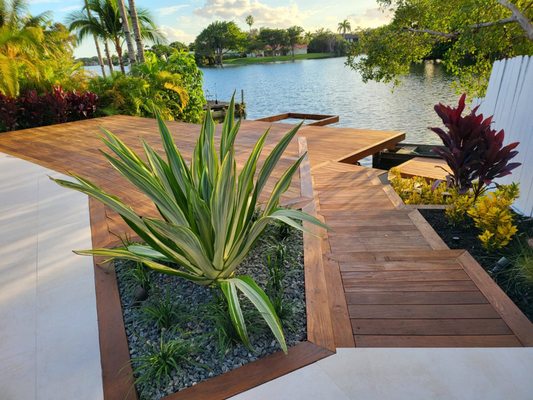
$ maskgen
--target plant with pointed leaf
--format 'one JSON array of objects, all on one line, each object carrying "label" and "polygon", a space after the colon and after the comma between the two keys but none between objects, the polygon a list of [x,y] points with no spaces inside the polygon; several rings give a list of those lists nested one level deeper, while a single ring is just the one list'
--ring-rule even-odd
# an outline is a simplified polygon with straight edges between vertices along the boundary
[{"label": "plant with pointed leaf", "polygon": [[215,125],[210,112],[207,112],[189,165],[184,160],[163,120],[156,114],[166,159],[159,155],[151,146],[143,142],[146,162],[115,135],[105,129],[103,141],[114,155],[103,153],[109,162],[127,179],[151,199],[159,212],[161,218],[148,218],[136,214],[132,208],[86,179],[74,175],[76,182],[56,180],[62,186],[80,191],[99,200],[118,213],[147,245],[131,245],[124,248],[77,251],[78,254],[102,256],[137,261],[159,272],[177,276],[204,285],[209,285],[220,289],[226,298],[231,319],[244,344],[250,346],[247,330],[240,303],[239,293],[249,300],[265,320],[283,350],[287,348],[281,323],[267,295],[250,276],[238,276],[236,271],[268,224],[275,219],[302,230],[301,222],[306,221],[325,227],[319,220],[301,211],[279,208],[280,197],[288,188],[305,155],[301,157],[286,170],[274,186],[266,203],[258,216],[254,216],[259,197],[279,160],[301,125],[296,126],[285,135],[266,158],[258,172],[258,162],[268,134],[268,130],[260,137],[240,172],[236,167],[234,144],[241,123],[234,120],[234,100],[232,100],[222,127],[219,150],[215,150]]},{"label": "plant with pointed leaf", "polygon": [[474,200],[496,179],[510,174],[521,163],[513,163],[509,161],[519,153],[515,149],[520,142],[515,142],[504,146],[504,130],[497,131],[491,128],[492,116],[485,119],[482,114],[477,114],[477,106],[468,114],[463,116],[466,94],[463,93],[456,108],[439,104],[435,106],[435,110],[448,130],[446,131],[440,128],[431,128],[441,139],[445,147],[434,149],[447,163],[452,173],[447,177],[449,186],[456,188],[462,195],[473,188]]}]

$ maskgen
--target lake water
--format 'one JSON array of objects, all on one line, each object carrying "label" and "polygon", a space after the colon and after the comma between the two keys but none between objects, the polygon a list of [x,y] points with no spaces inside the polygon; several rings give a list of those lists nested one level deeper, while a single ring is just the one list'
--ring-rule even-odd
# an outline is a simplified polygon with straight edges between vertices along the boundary
[{"label": "lake water", "polygon": [[260,64],[240,66],[228,66],[224,68],[204,68],[204,89],[209,99],[229,100],[235,89],[240,100],[240,91],[244,89],[244,95],[247,108],[247,118],[252,119],[287,112],[297,112],[340,115],[339,126],[404,131],[407,136],[406,141],[413,143],[439,143],[437,136],[426,128],[430,126],[441,126],[442,123],[433,110],[433,106],[439,102],[453,104],[457,102],[458,97],[450,86],[452,78],[446,75],[440,65],[428,64],[415,68],[411,74],[404,78],[401,85],[392,90],[392,85],[373,82],[363,83],[360,75],[344,65],[346,59],[344,57],[318,60],[306,60],[286,63]]}]

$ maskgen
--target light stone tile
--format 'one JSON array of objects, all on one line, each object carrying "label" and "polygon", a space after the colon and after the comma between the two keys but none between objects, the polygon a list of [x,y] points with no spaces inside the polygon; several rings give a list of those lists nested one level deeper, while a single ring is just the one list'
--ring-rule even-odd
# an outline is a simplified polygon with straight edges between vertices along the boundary
[{"label": "light stone tile", "polygon": [[91,248],[91,237],[87,199],[85,195],[64,189],[47,178],[39,180],[39,192],[44,200],[39,202],[39,234],[38,279],[37,392],[41,399],[53,398],[56,392],[61,391],[61,398],[70,398],[96,400],[103,397],[101,377],[93,267],[91,258],[75,255],[71,250]]},{"label": "light stone tile", "polygon": [[71,250],[92,247],[87,196],[67,190],[50,181],[47,175],[60,176],[55,172],[0,153],[0,322],[0,396],[1,400],[22,399],[78,399],[97,400],[103,398],[92,258],[74,255]]},{"label": "light stone tile", "polygon": [[315,364],[312,364],[308,366],[243,393],[231,398],[233,400],[322,400],[328,399],[341,400],[347,400],[349,399],[323,371]]},{"label": "light stone tile", "polygon": [[[26,176],[23,185],[14,172],[16,165],[12,157],[1,154],[0,159],[0,398],[9,400],[14,399],[33,399],[35,395],[35,378],[36,374],[35,357],[36,311],[37,231],[38,212],[36,191],[26,189],[25,185],[30,188],[37,184],[37,177],[32,171],[31,176]],[[24,173],[28,173],[31,168],[22,168]]]},{"label": "light stone tile", "polygon": [[22,162],[18,159],[4,154],[0,158],[0,212],[5,212],[9,210],[23,208],[33,204],[37,201],[37,192],[35,183],[39,175],[39,166],[26,162]]},{"label": "light stone tile", "polygon": [[496,349],[472,349],[459,348],[455,349],[338,349],[337,354],[316,363],[350,398],[410,400],[441,399],[451,400],[456,399],[495,399],[522,400],[531,399],[532,387],[530,381],[533,371],[533,349],[514,348]]}]

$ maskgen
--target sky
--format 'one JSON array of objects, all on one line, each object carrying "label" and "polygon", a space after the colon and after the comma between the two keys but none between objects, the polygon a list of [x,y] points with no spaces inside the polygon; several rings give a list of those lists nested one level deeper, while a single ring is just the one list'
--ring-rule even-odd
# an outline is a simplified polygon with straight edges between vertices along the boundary
[{"label": "sky", "polygon": [[[136,0],[137,7],[149,9],[157,24],[170,42],[177,40],[189,44],[210,23],[216,20],[233,20],[243,29],[249,29],[245,22],[246,15],[253,15],[255,21],[254,28],[268,27],[283,28],[299,24],[307,31],[313,31],[319,28],[326,28],[336,31],[338,22],[348,19],[353,27],[375,27],[387,23],[391,16],[383,13],[374,0],[291,0],[287,1],[277,0],[166,0],[158,1]],[[54,21],[64,22],[69,13],[82,8],[84,0],[74,0],[67,2],[63,0],[29,0],[29,12],[36,14],[46,11],[52,11]],[[75,57],[89,57],[95,55],[94,44],[89,37],[75,49]]]}]

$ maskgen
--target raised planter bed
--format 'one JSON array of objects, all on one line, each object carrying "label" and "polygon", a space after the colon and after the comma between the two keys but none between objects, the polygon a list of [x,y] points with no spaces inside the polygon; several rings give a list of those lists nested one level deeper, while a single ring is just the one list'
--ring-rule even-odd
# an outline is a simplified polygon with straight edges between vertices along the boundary
[{"label": "raised planter bed", "polygon": [[[195,385],[163,398],[167,400],[184,399],[225,399],[281,376],[333,354],[335,349],[321,247],[321,238],[305,232],[303,238],[306,311],[307,339],[290,347],[287,355],[279,351],[212,378],[202,381]],[[104,395],[106,399],[134,400],[139,398],[134,386],[134,380],[130,354],[115,271],[113,267],[102,263],[101,259],[95,258],[95,275],[99,324],[99,335],[103,375]],[[105,207],[91,199],[90,203],[93,240],[93,247],[121,245],[118,241],[112,239],[108,227]],[[312,187],[309,163],[307,159],[300,165],[300,175],[302,203],[305,197],[309,200],[303,209],[309,213],[316,213],[316,206],[312,196]],[[307,150],[305,139],[299,137],[300,155]],[[306,227],[317,234],[321,234],[320,229],[304,222]]]},{"label": "raised planter bed", "polygon": [[[195,385],[210,378],[230,371],[280,350],[270,331],[255,310],[244,307],[245,316],[248,320],[253,349],[247,349],[243,344],[225,336],[220,330],[220,324],[231,327],[224,300],[217,297],[218,291],[175,277],[158,273],[138,266],[133,262],[116,261],[115,265],[129,347],[134,366],[141,367],[143,363],[135,360],[148,354],[159,346],[161,339],[166,342],[175,340],[189,347],[185,358],[169,378],[158,383],[152,380],[139,382],[136,386],[141,399],[157,399]],[[279,245],[286,249],[282,269],[283,277],[283,312],[281,316],[288,346],[294,346],[306,340],[305,291],[303,261],[303,242],[301,233],[293,229],[286,231],[280,230],[278,225],[271,225],[249,256],[239,267],[238,274],[251,276],[268,293],[267,255],[275,256]],[[133,271],[142,274],[142,279],[148,279],[148,292],[138,285],[139,278],[134,276]],[[170,321],[164,321],[167,326],[159,327],[150,311]],[[145,300],[139,301],[139,293],[144,294]],[[142,379],[142,370],[134,377]],[[168,313],[169,308],[173,314]]]}]

